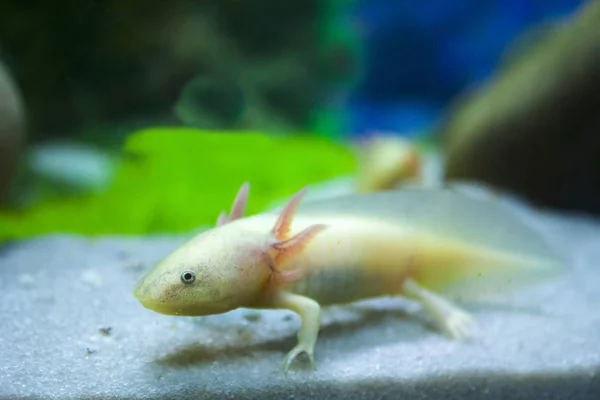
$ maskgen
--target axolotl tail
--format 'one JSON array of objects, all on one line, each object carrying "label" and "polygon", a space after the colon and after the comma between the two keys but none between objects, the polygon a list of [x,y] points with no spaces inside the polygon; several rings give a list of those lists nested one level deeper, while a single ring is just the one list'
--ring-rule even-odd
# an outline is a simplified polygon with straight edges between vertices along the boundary
[{"label": "axolotl tail", "polygon": [[418,257],[413,277],[421,285],[436,292],[443,293],[447,296],[468,299],[476,299],[489,298],[502,295],[534,285],[555,277],[563,271],[560,259],[543,255],[490,247],[469,243],[443,239],[438,241],[431,240],[431,248]]},{"label": "axolotl tail", "polygon": [[301,206],[299,212],[308,211],[312,215],[322,212],[328,215],[343,213],[364,216],[398,224],[407,229],[412,229],[429,250],[421,252],[417,258],[416,277],[420,284],[432,290],[443,292],[450,296],[473,297],[488,296],[518,289],[554,277],[562,271],[563,261],[541,234],[526,220],[535,212],[522,213],[512,209],[495,196],[472,196],[456,190],[446,188],[434,189],[416,189],[411,188],[364,194],[356,194],[318,201],[307,202]]}]

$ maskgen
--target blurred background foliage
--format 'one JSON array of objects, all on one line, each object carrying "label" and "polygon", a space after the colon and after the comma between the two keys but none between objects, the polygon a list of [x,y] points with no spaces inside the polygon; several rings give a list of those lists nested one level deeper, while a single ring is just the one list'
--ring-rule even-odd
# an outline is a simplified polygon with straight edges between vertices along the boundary
[{"label": "blurred background foliage", "polygon": [[[112,233],[142,233],[186,230],[212,223],[221,209],[228,208],[239,185],[247,179],[252,182],[251,212],[257,212],[306,185],[357,174],[361,162],[358,151],[366,136],[382,130],[410,140],[439,142],[443,153],[448,153],[453,177],[471,177],[511,189],[515,187],[540,203],[595,211],[590,206],[555,195],[557,183],[528,194],[527,189],[536,185],[514,185],[510,178],[495,178],[505,162],[508,176],[516,175],[510,166],[511,153],[501,153],[491,172],[471,160],[481,147],[448,145],[438,139],[460,137],[478,119],[471,116],[457,127],[454,116],[477,102],[477,115],[486,115],[486,99],[473,93],[482,88],[492,92],[497,77],[509,71],[516,77],[525,61],[541,59],[541,49],[555,50],[585,3],[579,0],[433,0],[425,3],[388,0],[232,0],[30,1],[4,0],[0,6],[0,240],[49,232]],[[580,54],[598,54],[597,40],[582,24],[566,43],[573,49],[572,60]],[[509,131],[525,127],[534,133],[544,112],[538,111],[516,128],[508,111],[491,143],[502,142]],[[526,88],[532,99],[522,110],[549,97],[560,103],[563,84],[552,91]],[[544,165],[533,162],[531,180],[544,175],[544,167],[558,160],[565,147],[550,146]],[[595,129],[565,124],[558,136],[571,131],[580,149]],[[541,69],[531,86],[547,88],[545,81],[566,82],[560,72],[545,75]],[[505,148],[544,146],[548,137],[536,137],[535,141],[516,142]],[[597,58],[589,56],[575,67],[580,71],[593,71]],[[598,76],[588,72],[581,86],[594,87]],[[600,194],[586,189],[587,204],[600,200]],[[526,97],[515,88],[501,98]],[[590,7],[588,20],[599,23],[597,12]],[[489,126],[480,123],[476,132],[490,132]],[[494,150],[486,149],[483,158],[493,160]],[[585,92],[570,97],[584,103]],[[567,122],[582,114],[570,114],[561,119]],[[503,116],[504,109],[494,104],[494,112]],[[598,110],[600,103],[594,100],[590,112]],[[452,167],[458,156],[461,168]],[[597,154],[598,140],[591,146]]]},{"label": "blurred background foliage", "polygon": [[[124,234],[135,234],[159,231],[193,230],[201,225],[214,224],[221,210],[229,209],[237,191],[244,181],[252,182],[251,195],[247,211],[252,214],[261,211],[276,199],[297,191],[299,186],[349,173],[355,168],[354,159],[349,151],[326,140],[312,140],[308,142],[296,136],[274,139],[259,133],[245,132],[241,134],[225,132],[215,133],[186,128],[146,129],[129,137],[123,149],[126,156],[120,158],[117,172],[107,189],[97,193],[70,197],[48,198],[26,212],[26,218],[20,213],[8,212],[0,215],[3,223],[0,232],[0,239],[49,233],[57,230],[87,234],[119,233]],[[263,157],[248,157],[249,153]],[[200,149],[199,155],[193,149]]]}]

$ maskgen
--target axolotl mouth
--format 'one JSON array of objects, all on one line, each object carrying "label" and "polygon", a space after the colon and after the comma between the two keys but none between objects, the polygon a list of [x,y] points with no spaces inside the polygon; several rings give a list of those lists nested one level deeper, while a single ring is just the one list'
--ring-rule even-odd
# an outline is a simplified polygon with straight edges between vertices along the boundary
[{"label": "axolotl mouth", "polygon": [[145,279],[141,278],[135,285],[133,291],[133,296],[146,308],[159,313],[164,314],[171,314],[171,309],[165,300],[161,300],[157,296],[153,296],[151,292],[145,284]]},{"label": "axolotl mouth", "polygon": [[197,314],[192,312],[184,307],[177,307],[177,305],[172,302],[162,299],[148,296],[143,289],[141,284],[139,282],[134,288],[133,295],[140,303],[145,308],[160,314],[167,315],[180,315],[185,316],[187,315],[192,316]]},{"label": "axolotl mouth", "polygon": [[135,285],[133,289],[133,296],[146,308],[161,314],[172,315],[179,315],[184,310],[179,310],[176,304],[173,300],[173,296],[165,295],[164,288],[162,288],[156,284],[155,280],[149,279],[149,273],[140,279]]}]

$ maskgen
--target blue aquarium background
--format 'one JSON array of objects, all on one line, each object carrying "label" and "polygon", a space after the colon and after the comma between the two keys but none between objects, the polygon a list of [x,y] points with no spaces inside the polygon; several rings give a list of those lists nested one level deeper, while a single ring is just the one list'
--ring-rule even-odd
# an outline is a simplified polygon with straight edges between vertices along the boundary
[{"label": "blue aquarium background", "polygon": [[368,130],[390,130],[408,134],[429,130],[449,103],[466,88],[480,83],[492,75],[501,63],[502,55],[514,40],[528,30],[547,24],[558,23],[581,5],[581,0],[506,0],[500,1],[456,0],[405,1],[385,0],[364,0],[347,7],[347,12],[355,17],[354,28],[360,30],[364,48],[363,74],[349,96],[345,110],[350,131],[359,134]]}]

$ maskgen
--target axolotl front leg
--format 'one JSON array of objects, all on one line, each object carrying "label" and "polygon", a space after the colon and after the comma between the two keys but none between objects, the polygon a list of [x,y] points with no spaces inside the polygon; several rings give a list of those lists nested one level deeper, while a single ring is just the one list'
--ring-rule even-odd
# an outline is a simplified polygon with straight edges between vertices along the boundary
[{"label": "axolotl front leg", "polygon": [[273,272],[272,279],[266,292],[257,306],[262,308],[287,309],[297,313],[301,318],[301,326],[298,333],[298,343],[285,357],[281,367],[283,371],[287,371],[298,355],[305,353],[308,357],[312,367],[315,369],[314,350],[321,324],[321,307],[316,301],[308,297],[288,292],[280,288],[284,285],[302,276],[302,270],[281,271],[276,266],[287,258],[302,250],[305,245],[315,236],[327,227],[322,224],[312,225],[291,238],[289,234],[294,214],[306,189],[303,189],[292,197],[282,211],[273,229],[268,243],[267,260],[270,267]]},{"label": "axolotl front leg", "polygon": [[314,351],[320,328],[321,320],[321,308],[319,304],[311,298],[304,296],[284,291],[275,294],[265,303],[265,307],[279,309],[288,309],[298,314],[301,318],[301,326],[297,335],[298,341],[296,346],[286,355],[281,366],[282,371],[288,371],[297,356],[303,353],[307,355],[312,368],[316,368],[314,357]]},{"label": "axolotl front leg", "polygon": [[[302,269],[282,270],[277,267],[287,258],[301,251],[307,243],[319,233],[327,227],[322,224],[314,224],[294,236],[290,235],[291,221],[307,188],[305,188],[293,196],[287,203],[277,219],[274,226],[261,251],[263,259],[271,270],[271,274],[266,286],[261,294],[247,307],[262,309],[286,309],[296,312],[302,318],[302,324],[298,334],[298,344],[288,353],[283,362],[282,369],[287,371],[297,356],[303,353],[307,354],[313,368],[315,367],[314,356],[314,350],[320,327],[321,308],[317,302],[307,297],[285,291],[284,285],[302,277]],[[236,196],[230,216],[225,212],[220,213],[216,226],[224,225],[243,216],[248,194],[248,185],[244,184]]]}]

